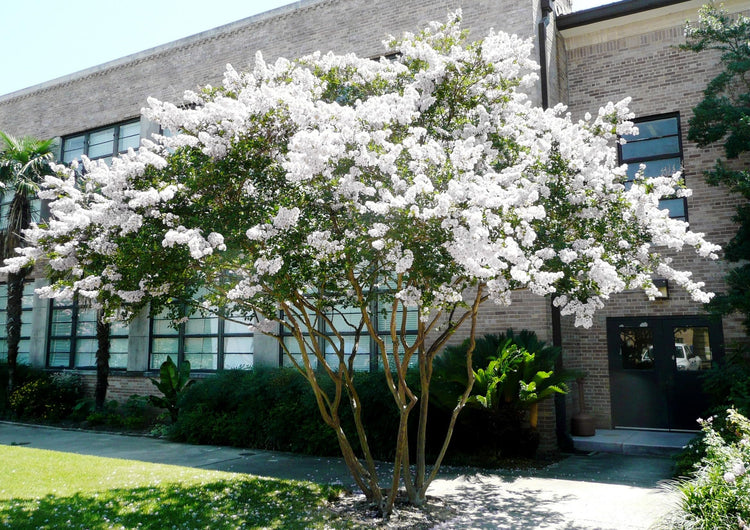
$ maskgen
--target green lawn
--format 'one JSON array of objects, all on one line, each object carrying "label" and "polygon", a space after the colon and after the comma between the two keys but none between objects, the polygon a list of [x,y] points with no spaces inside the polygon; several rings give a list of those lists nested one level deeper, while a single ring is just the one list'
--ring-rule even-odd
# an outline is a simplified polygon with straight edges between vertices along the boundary
[{"label": "green lawn", "polygon": [[260,478],[247,475],[154,464],[0,445],[0,528],[27,529],[57,529],[61,528],[112,529],[148,528],[157,529],[313,528],[340,528],[349,526],[344,521],[336,520],[324,506],[326,500],[337,496],[341,489],[304,482]]}]

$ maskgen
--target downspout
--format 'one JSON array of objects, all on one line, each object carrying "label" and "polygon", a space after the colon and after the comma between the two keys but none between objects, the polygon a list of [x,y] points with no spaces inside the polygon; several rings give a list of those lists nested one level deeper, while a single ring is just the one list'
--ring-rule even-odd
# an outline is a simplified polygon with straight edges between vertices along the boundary
[{"label": "downspout", "polygon": [[[546,45],[547,41],[547,26],[550,22],[550,15],[553,11],[552,0],[541,0],[540,7],[542,18],[538,25],[538,34],[540,69],[541,99],[542,108],[546,110],[549,106],[547,59]],[[575,447],[567,429],[566,395],[555,393],[554,399],[557,443],[560,450],[567,452],[573,452]],[[551,318],[553,347],[562,348],[562,330],[560,309],[554,305],[554,297],[551,297]],[[555,370],[561,371],[563,367],[562,360],[562,354],[556,359]]]},{"label": "downspout", "polygon": [[548,89],[547,68],[546,37],[546,27],[550,20],[549,15],[553,11],[552,0],[541,0],[540,5],[542,18],[538,24],[538,36],[540,64],[541,105],[543,109],[547,109],[549,105]]}]

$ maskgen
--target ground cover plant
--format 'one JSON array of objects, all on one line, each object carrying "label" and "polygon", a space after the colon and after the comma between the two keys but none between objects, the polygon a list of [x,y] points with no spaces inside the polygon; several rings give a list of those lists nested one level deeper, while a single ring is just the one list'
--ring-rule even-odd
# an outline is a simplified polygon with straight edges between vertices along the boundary
[{"label": "ground cover plant", "polygon": [[[627,100],[611,104],[575,123],[561,105],[548,110],[532,106],[527,94],[538,80],[530,41],[494,31],[477,42],[469,39],[457,14],[414,35],[387,41],[394,60],[320,54],[268,64],[258,55],[253,71],[242,73],[228,67],[222,86],[186,93],[183,106],[150,99],[145,116],[173,134],[143,141],[141,147],[107,163],[84,161],[85,172],[60,166],[58,176],[48,178],[40,196],[50,200],[50,223],[27,232],[29,245],[3,269],[10,273],[44,258],[54,272],[52,284],[39,292],[50,297],[80,296],[93,302],[106,318],[123,318],[149,303],[154,311],[166,306],[180,319],[189,307],[254,322],[253,331],[272,336],[310,385],[321,417],[331,430],[355,483],[386,518],[392,511],[401,484],[411,504],[421,506],[446,454],[458,416],[466,404],[473,384],[472,357],[480,307],[488,303],[509,304],[515,289],[553,298],[562,315],[573,315],[577,325],[588,326],[610,296],[633,288],[657,296],[651,275],[667,278],[702,303],[711,298],[689,272],[675,270],[663,251],[695,250],[701,259],[716,259],[718,248],[658,207],[660,197],[687,195],[679,175],[647,178],[640,174],[626,187],[626,168],[617,165],[616,141],[634,131]],[[353,374],[366,354],[366,365],[377,361],[398,414],[390,484],[381,485],[363,418],[368,403],[360,396]],[[428,416],[433,360],[458,330],[471,341],[466,353],[467,383],[452,410],[433,462],[427,460]],[[344,408],[351,410],[356,434],[346,434],[342,422]],[[412,366],[419,370],[416,383],[406,379]],[[417,417],[417,432],[409,433],[412,413]],[[323,391],[322,378],[332,382],[333,392]]]},{"label": "ground cover plant", "polygon": [[[692,477],[674,482],[670,485],[681,494],[679,508],[668,521],[669,528],[705,530],[714,529],[732,529],[743,530],[750,527],[750,438],[750,420],[733,409],[728,409],[725,414],[719,427],[714,425],[714,418],[707,419],[702,423],[703,441],[705,448],[705,454],[698,464]],[[730,432],[732,436],[727,436],[726,432]]]},{"label": "ground cover plant", "polygon": [[[702,376],[702,390],[710,398],[710,409],[706,411],[705,417],[712,417],[710,433],[721,437],[727,445],[739,442],[739,433],[728,421],[728,410],[733,409],[745,416],[750,417],[750,347],[738,345]],[[709,448],[707,435],[709,431],[702,429],[700,433],[690,441],[682,451],[676,455],[675,476],[680,477],[693,476],[706,456]]]},{"label": "ground cover plant", "polygon": [[12,446],[0,446],[0,528],[23,530],[70,528],[100,529],[163,528],[200,528],[223,529],[256,528],[349,528],[349,524],[322,508],[326,501],[337,497],[341,493],[339,488],[294,481],[260,478],[246,475],[71,454]]}]

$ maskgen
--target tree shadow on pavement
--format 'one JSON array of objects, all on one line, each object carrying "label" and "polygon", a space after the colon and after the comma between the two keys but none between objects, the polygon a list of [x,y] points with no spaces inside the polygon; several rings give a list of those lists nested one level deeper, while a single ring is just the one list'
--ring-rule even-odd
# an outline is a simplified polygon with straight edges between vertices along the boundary
[{"label": "tree shadow on pavement", "polygon": [[433,528],[444,530],[461,528],[484,529],[523,529],[552,527],[560,529],[582,528],[566,520],[568,516],[555,508],[558,504],[575,499],[573,495],[550,494],[541,490],[527,490],[519,491],[508,488],[505,480],[499,483],[489,477],[480,475],[465,475],[438,485],[432,493],[439,495],[458,510],[458,516]]}]

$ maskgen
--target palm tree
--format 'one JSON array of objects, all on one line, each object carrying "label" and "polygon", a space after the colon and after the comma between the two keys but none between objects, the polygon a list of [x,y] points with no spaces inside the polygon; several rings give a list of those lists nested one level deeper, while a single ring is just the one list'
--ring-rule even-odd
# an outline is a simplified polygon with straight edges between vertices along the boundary
[{"label": "palm tree", "polygon": [[[54,156],[52,151],[54,140],[41,140],[31,137],[17,138],[0,131],[0,183],[3,187],[3,198],[12,196],[6,225],[0,232],[0,260],[15,256],[15,249],[24,245],[23,231],[30,226],[32,219],[32,202],[36,197],[39,190],[39,185],[45,176],[53,174],[51,166]],[[7,330],[8,389],[12,391],[14,384],[14,377],[21,330],[22,301],[24,281],[32,269],[26,268],[14,273],[8,273]]]}]

